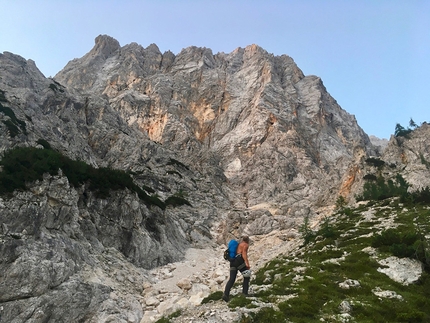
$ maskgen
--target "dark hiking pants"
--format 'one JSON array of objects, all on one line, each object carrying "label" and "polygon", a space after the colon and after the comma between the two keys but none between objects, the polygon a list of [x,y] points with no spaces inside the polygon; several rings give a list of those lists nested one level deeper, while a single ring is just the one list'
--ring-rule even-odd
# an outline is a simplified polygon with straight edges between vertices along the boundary
[{"label": "dark hiking pants", "polygon": [[[244,261],[240,254],[230,262],[230,275],[229,280],[226,285],[224,293],[227,297],[229,297],[231,288],[232,288],[236,280],[238,271],[242,272],[246,270],[247,269]],[[243,277],[243,282],[242,293],[246,295],[248,294],[249,285],[250,279],[250,277]]]}]

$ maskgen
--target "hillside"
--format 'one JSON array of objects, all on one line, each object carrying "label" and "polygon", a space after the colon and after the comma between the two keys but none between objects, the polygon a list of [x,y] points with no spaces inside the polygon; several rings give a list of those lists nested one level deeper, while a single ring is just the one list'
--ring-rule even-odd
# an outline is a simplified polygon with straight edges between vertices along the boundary
[{"label": "hillside", "polygon": [[240,294],[241,287],[239,283],[228,305],[220,299],[222,292],[216,292],[203,300],[203,306],[174,313],[156,322],[232,322],[423,322],[428,322],[430,318],[429,294],[430,280],[430,227],[429,223],[430,207],[426,205],[399,203],[398,198],[376,202],[361,203],[352,208],[348,207],[340,207],[323,221],[317,230],[303,230],[304,243],[286,253],[278,256],[270,261],[255,273],[252,282],[253,295],[246,298]]}]

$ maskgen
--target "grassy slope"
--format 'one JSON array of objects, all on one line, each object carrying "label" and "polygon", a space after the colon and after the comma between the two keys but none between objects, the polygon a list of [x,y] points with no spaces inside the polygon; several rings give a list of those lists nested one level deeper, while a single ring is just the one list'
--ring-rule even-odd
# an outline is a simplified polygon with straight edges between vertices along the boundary
[{"label": "grassy slope", "polygon": [[[240,296],[233,297],[229,304],[230,308],[245,307],[253,310],[241,319],[241,323],[256,322],[415,322],[430,322],[430,276],[425,271],[417,283],[405,286],[392,280],[386,275],[376,270],[382,266],[376,261],[393,255],[399,248],[392,248],[390,240],[386,245],[379,243],[386,237],[380,233],[393,226],[400,237],[409,232],[419,233],[429,260],[430,207],[418,205],[406,208],[395,200],[386,200],[373,204],[363,205],[355,209],[342,209],[332,216],[311,239],[309,243],[298,250],[295,255],[287,255],[273,260],[257,273],[251,284],[256,292],[255,297],[247,298]],[[379,289],[385,291],[392,291],[401,298],[383,298],[375,295],[374,290]],[[348,279],[358,281],[359,286],[346,289],[338,285]],[[349,315],[342,314],[340,307],[343,301],[351,307]],[[371,256],[367,251],[379,241],[375,256]],[[416,242],[408,246],[401,245],[403,249],[418,248]],[[213,300],[221,295],[212,295]]]}]

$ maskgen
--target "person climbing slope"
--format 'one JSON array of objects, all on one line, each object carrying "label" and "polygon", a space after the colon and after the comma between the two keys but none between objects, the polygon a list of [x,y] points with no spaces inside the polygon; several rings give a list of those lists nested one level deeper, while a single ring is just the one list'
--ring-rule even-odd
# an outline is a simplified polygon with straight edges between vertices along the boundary
[{"label": "person climbing slope", "polygon": [[226,285],[222,299],[227,302],[229,301],[230,291],[234,284],[236,280],[237,276],[237,272],[240,271],[243,277],[243,284],[242,291],[243,295],[248,296],[249,284],[251,275],[250,266],[248,258],[249,238],[248,236],[243,236],[237,248],[235,257],[231,259],[230,264],[230,274],[229,279]]}]

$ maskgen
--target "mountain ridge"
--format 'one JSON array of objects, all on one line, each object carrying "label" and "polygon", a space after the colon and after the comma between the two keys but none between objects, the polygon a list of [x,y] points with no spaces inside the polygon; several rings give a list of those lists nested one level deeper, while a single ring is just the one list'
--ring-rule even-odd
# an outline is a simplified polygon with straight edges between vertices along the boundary
[{"label": "mountain ridge", "polygon": [[[162,208],[143,203],[135,192],[128,190],[111,190],[109,197],[100,198],[90,190],[90,182],[74,188],[61,170],[53,174],[43,174],[42,180],[26,184],[26,188],[1,197],[1,254],[5,255],[0,264],[3,274],[0,283],[3,294],[0,299],[8,318],[15,322],[64,320],[93,322],[107,320],[139,321],[148,307],[146,293],[155,282],[148,270],[181,260],[189,248],[218,248],[231,238],[247,233],[256,241],[300,240],[297,230],[307,216],[317,222],[330,212],[339,196],[352,203],[362,188],[365,172],[378,173],[365,163],[367,158],[380,155],[352,115],[343,110],[330,95],[319,76],[305,76],[288,55],[274,56],[255,44],[227,53],[214,54],[208,48],[188,47],[176,55],[168,51],[162,54],[154,43],[145,48],[135,43],[122,46],[112,37],[102,35],[96,38],[94,47],[81,58],[72,60],[53,79],[45,78],[32,61],[10,53],[0,54],[1,124],[0,151],[30,147],[54,150],[74,160],[83,162],[97,169],[103,168],[121,170],[140,188],[163,203],[172,197],[187,203]],[[413,166],[430,157],[419,139],[428,133],[425,126],[404,152],[400,140],[392,138],[388,155],[397,168],[386,172],[393,176],[408,161],[411,183],[417,185],[427,169],[421,166],[418,173]],[[214,288],[222,288],[222,274]],[[420,151],[421,157],[409,151]]]}]

